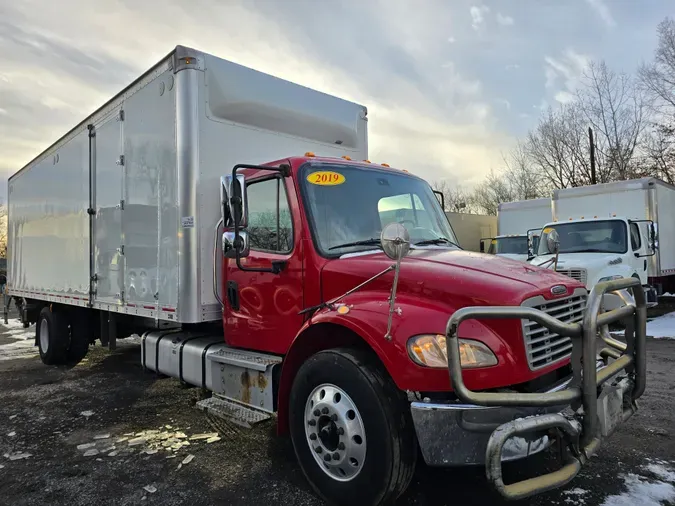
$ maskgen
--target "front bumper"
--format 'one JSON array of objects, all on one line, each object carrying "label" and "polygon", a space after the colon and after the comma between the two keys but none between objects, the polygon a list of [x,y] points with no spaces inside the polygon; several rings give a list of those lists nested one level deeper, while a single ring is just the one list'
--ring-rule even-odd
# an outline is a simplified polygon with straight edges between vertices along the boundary
[{"label": "front bumper", "polygon": [[[533,416],[569,411],[569,405],[562,404],[558,406],[542,407],[488,407],[472,404],[457,403],[423,402],[411,402],[411,412],[421,452],[427,465],[436,467],[478,465],[485,465],[486,450],[492,433],[502,425],[508,422]],[[501,461],[512,461],[528,457],[544,450],[552,444],[553,440],[544,431],[539,433],[535,432],[507,440],[501,457]],[[569,387],[570,378],[545,393],[551,393],[563,390]],[[596,364],[599,370],[605,364],[601,361]]]},{"label": "front bumper", "polygon": [[[488,480],[505,499],[519,499],[559,487],[571,481],[597,450],[601,442],[613,433],[617,426],[631,417],[637,409],[636,400],[644,393],[646,381],[646,300],[644,291],[637,278],[625,278],[597,284],[590,293],[581,323],[565,323],[542,311],[526,307],[469,307],[458,310],[449,319],[446,330],[448,367],[454,393],[463,403],[483,407],[476,421],[485,423],[489,412],[484,408],[499,408],[493,422],[498,425],[500,415],[513,418],[493,428],[484,423],[487,434],[484,460]],[[475,392],[468,389],[463,381],[457,330],[462,321],[472,319],[515,319],[533,320],[558,335],[570,337],[573,345],[571,360],[573,374],[570,383],[558,390],[540,393],[493,392]],[[568,449],[563,467],[553,472],[508,485],[503,482],[501,461],[508,460],[512,440],[536,441],[544,435],[550,435]],[[602,298],[607,292],[619,292],[629,304],[609,312],[601,313]],[[413,413],[421,433],[427,433],[439,414],[421,413],[420,406],[414,406]],[[626,324],[626,344],[609,336],[608,325],[621,320]],[[428,454],[442,461],[449,452],[438,452],[424,439]],[[468,417],[455,417],[454,422],[465,429]],[[442,429],[435,436],[450,437],[449,429]],[[522,418],[515,409],[529,411],[533,414]],[[596,349],[599,336],[607,346],[600,350]],[[605,365],[598,370],[596,359],[599,354]],[[445,445],[458,445],[457,440],[445,439]],[[475,457],[480,448],[466,446]],[[626,292],[632,288],[633,297]],[[569,405],[570,410],[559,411]]]}]

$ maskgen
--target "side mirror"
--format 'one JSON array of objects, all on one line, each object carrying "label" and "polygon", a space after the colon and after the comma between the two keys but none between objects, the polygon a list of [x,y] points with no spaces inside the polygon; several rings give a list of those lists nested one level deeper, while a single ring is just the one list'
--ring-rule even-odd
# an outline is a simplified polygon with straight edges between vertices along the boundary
[{"label": "side mirror", "polygon": [[[243,174],[237,174],[236,180],[230,175],[221,178],[221,202],[225,228],[233,228],[236,220],[238,228],[245,229],[248,224],[248,210],[246,192],[245,178]],[[233,204],[233,197],[235,201]]]},{"label": "side mirror", "polygon": [[236,242],[235,240],[235,235],[233,231],[227,231],[223,233],[222,240],[222,247],[223,255],[227,258],[234,259],[238,257],[243,258],[248,256],[250,252],[250,245],[248,233],[246,231],[240,230]]},{"label": "side mirror", "polygon": [[401,223],[395,222],[384,227],[381,234],[381,245],[384,252],[389,258],[398,262],[408,254],[410,249],[410,238],[408,230]]},{"label": "side mirror", "polygon": [[655,251],[659,248],[658,233],[658,225],[652,222],[651,222],[649,227],[650,241],[651,247],[653,252],[657,252]]},{"label": "side mirror", "polygon": [[555,229],[551,229],[548,233],[546,238],[546,242],[547,248],[549,254],[558,254],[560,246],[560,242],[559,235]]}]

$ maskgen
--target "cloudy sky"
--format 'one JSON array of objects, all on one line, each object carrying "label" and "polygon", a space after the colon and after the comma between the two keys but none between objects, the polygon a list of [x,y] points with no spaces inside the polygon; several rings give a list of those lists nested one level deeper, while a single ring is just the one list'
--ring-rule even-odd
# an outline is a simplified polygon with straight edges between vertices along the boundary
[{"label": "cloudy sky", "polygon": [[[332,94],[364,104],[369,108],[370,159],[408,169],[432,181],[443,179],[469,186],[501,162],[501,155],[534,124],[542,107],[570,100],[587,60],[604,58],[614,69],[633,71],[640,62],[650,58],[656,44],[655,25],[672,12],[673,0],[466,0],[96,0],[4,0],[0,2],[0,172],[3,181],[178,44],[191,46],[233,61]],[[6,199],[6,184],[1,184],[0,198]]]}]

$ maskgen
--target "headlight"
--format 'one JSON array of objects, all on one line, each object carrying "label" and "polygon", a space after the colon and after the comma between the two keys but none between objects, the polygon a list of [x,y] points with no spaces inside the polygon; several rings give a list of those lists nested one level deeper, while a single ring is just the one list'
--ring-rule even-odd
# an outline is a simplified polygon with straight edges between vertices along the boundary
[{"label": "headlight", "polygon": [[602,282],[609,281],[618,279],[622,279],[624,277],[621,275],[612,275],[614,276],[609,276],[600,278],[597,283]]},{"label": "headlight", "polygon": [[[422,335],[411,338],[408,342],[408,351],[411,358],[417,364],[428,367],[437,368],[447,368],[448,364],[446,349],[446,337],[443,335]],[[487,367],[496,365],[499,362],[493,352],[484,344],[475,340],[459,339],[460,356],[461,360],[462,368],[466,369],[470,368]]]}]

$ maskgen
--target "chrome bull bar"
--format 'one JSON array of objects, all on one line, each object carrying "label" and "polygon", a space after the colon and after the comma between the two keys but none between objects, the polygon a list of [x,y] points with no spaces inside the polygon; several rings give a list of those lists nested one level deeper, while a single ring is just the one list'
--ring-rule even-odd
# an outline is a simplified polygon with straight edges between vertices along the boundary
[{"label": "chrome bull bar", "polygon": [[[499,426],[491,435],[486,448],[486,477],[505,499],[520,499],[564,485],[574,478],[581,468],[597,450],[602,438],[610,435],[618,423],[629,419],[637,408],[635,401],[644,393],[646,381],[646,300],[640,281],[632,277],[598,283],[590,292],[582,323],[565,323],[537,309],[525,307],[467,307],[456,311],[447,322],[446,331],[449,373],[454,392],[461,401],[475,405],[533,407],[571,406],[572,414],[545,414],[512,421]],[[458,335],[460,322],[471,319],[507,319],[511,318],[526,319],[537,322],[556,334],[570,337],[573,345],[571,360],[573,376],[567,389],[548,393],[475,392],[468,389],[463,381]],[[509,438],[531,432],[551,431],[557,429],[570,450],[562,469],[512,484],[504,484],[502,473],[502,448]],[[602,298],[606,292],[618,292],[627,305],[599,315]],[[622,320],[626,322],[626,344],[611,337],[607,325]],[[606,345],[600,352],[607,366],[596,371],[596,342],[598,335]],[[623,372],[627,375],[619,381],[614,377]],[[632,297],[625,291],[632,288]]]}]

